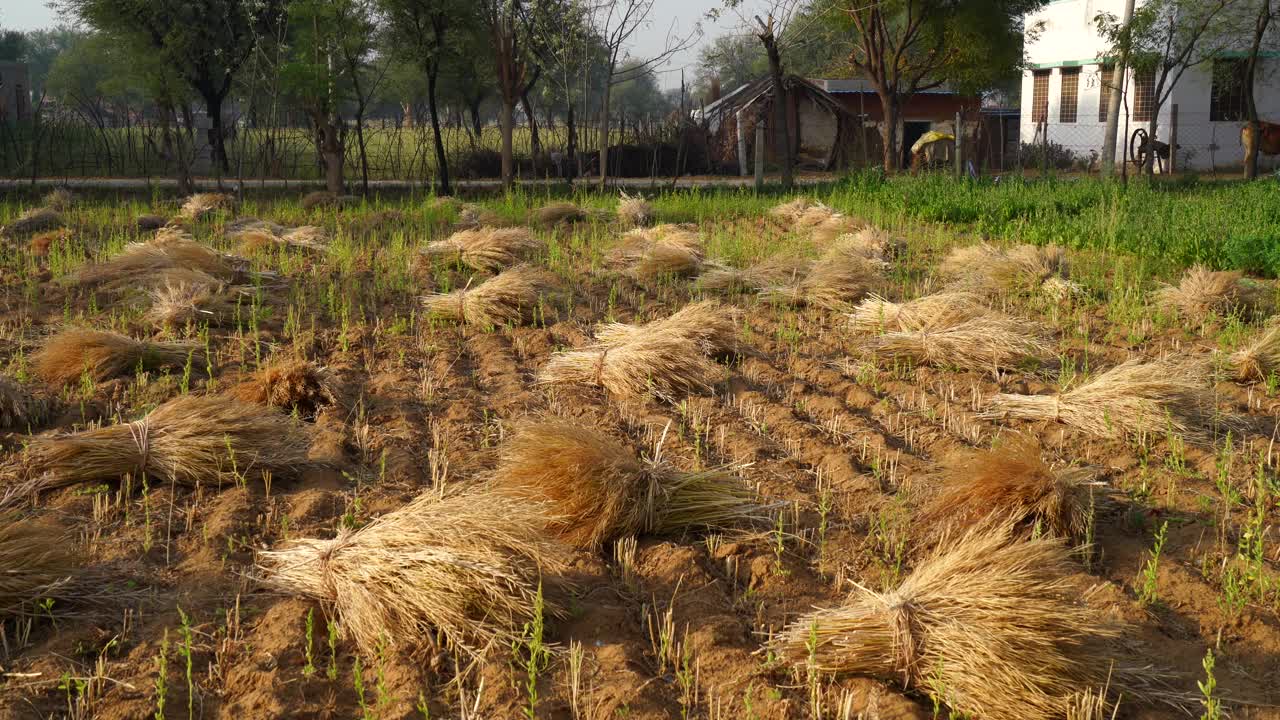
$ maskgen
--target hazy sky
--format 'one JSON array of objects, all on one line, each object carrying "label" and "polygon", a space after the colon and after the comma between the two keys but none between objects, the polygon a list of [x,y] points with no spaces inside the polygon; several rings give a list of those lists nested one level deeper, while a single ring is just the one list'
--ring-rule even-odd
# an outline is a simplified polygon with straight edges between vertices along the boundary
[{"label": "hazy sky", "polygon": [[[631,52],[636,58],[646,58],[662,51],[669,31],[674,37],[682,37],[688,34],[698,22],[702,24],[703,36],[692,48],[677,55],[659,70],[659,83],[664,87],[678,87],[680,82],[680,68],[686,68],[686,77],[691,81],[699,47],[713,37],[733,30],[740,22],[731,12],[715,23],[705,19],[706,11],[723,6],[722,0],[655,0],[649,23],[633,36]],[[0,0],[0,26],[7,29],[28,30],[53,26],[57,21],[56,13],[45,4],[45,0]],[[757,3],[748,0],[743,4],[749,9]]]}]

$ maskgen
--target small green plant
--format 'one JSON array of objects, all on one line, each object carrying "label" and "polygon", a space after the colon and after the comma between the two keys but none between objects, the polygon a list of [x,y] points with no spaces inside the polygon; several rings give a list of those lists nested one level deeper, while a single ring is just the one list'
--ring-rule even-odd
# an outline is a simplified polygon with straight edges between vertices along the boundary
[{"label": "small green plant", "polygon": [[330,653],[329,664],[327,671],[327,678],[332,681],[337,679],[338,674],[336,644],[337,646],[338,630],[336,624],[331,620],[327,621],[328,641],[328,645]]},{"label": "small green plant", "polygon": [[302,671],[305,676],[311,676],[316,672],[316,668],[314,664],[313,651],[314,613],[314,608],[308,610],[305,620],[305,656],[306,662]]},{"label": "small green plant", "polygon": [[523,709],[524,715],[531,720],[535,718],[539,697],[537,685],[539,677],[550,661],[551,652],[544,642],[544,602],[541,584],[539,584],[534,600],[533,620],[525,624],[521,638],[512,642],[513,660],[523,668],[525,675],[524,687],[527,703]]},{"label": "small green plant", "polygon": [[184,659],[185,669],[185,677],[187,685],[187,695],[188,715],[189,719],[194,717],[194,709],[195,687],[193,671],[193,635],[189,617],[179,606],[178,611],[181,625],[180,629],[181,643],[178,648],[180,656]]},{"label": "small green plant", "polygon": [[363,720],[371,720],[374,715],[366,700],[366,693],[362,662],[358,654],[354,659],[353,668],[353,685],[356,693],[358,706],[361,710],[361,716]]},{"label": "small green plant", "polygon": [[1162,524],[1155,537],[1154,543],[1147,560],[1144,564],[1140,574],[1140,584],[1138,590],[1138,598],[1141,605],[1149,606],[1158,601],[1158,569],[1160,557],[1167,537],[1168,522],[1166,519]]},{"label": "small green plant", "polygon": [[168,632],[167,627],[162,637],[161,647],[156,659],[157,676],[155,682],[155,704],[156,710],[154,714],[155,720],[165,720],[164,710],[167,697],[167,655],[169,647]]},{"label": "small green plant", "polygon": [[1202,696],[1201,703],[1205,711],[1200,715],[1201,720],[1220,720],[1225,716],[1221,700],[1215,697],[1216,685],[1216,679],[1214,674],[1215,660],[1212,648],[1208,648],[1202,662],[1202,666],[1205,672],[1205,681],[1196,681]]}]

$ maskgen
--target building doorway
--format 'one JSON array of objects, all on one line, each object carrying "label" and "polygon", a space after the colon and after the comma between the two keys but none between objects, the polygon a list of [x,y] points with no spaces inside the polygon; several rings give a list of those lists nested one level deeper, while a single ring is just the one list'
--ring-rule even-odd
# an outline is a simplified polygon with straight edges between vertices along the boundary
[{"label": "building doorway", "polygon": [[902,144],[902,167],[907,168],[911,167],[911,147],[926,133],[930,131],[932,123],[929,121],[906,121],[904,125]]}]

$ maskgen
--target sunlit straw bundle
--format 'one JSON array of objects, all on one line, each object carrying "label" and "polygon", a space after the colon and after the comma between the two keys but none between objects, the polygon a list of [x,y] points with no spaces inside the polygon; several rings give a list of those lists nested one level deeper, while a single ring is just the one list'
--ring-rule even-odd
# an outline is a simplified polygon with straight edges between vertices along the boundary
[{"label": "sunlit straw bundle", "polygon": [[239,273],[237,261],[206,246],[173,234],[168,234],[145,243],[131,243],[119,254],[103,262],[87,264],[67,276],[67,282],[83,286],[99,286],[106,290],[125,290],[139,287],[154,288],[180,281],[193,279],[190,273],[196,272],[213,277],[220,281],[232,281]]},{"label": "sunlit straw bundle", "polygon": [[1252,342],[1229,356],[1227,364],[1239,382],[1264,381],[1280,370],[1280,323],[1273,324]]},{"label": "sunlit straw bundle", "polygon": [[832,310],[847,310],[862,297],[871,292],[884,281],[881,264],[847,247],[836,246],[823,255],[798,284],[765,288],[759,293],[765,298],[782,300]]},{"label": "sunlit straw bundle", "polygon": [[32,234],[57,228],[65,224],[62,213],[52,208],[41,207],[31,209],[21,214],[12,222],[0,229],[0,236],[12,239],[22,238]]},{"label": "sunlit straw bundle", "polygon": [[74,433],[34,438],[26,462],[37,472],[36,491],[85,483],[114,481],[128,474],[136,479],[145,474],[153,486],[162,483],[214,486],[268,474],[281,479],[308,465],[310,435],[305,425],[273,408],[247,403],[224,396],[183,395],[163,403],[140,420]]},{"label": "sunlit straw bundle", "polygon": [[456,226],[461,229],[486,227],[491,226],[497,227],[506,224],[504,218],[496,212],[484,207],[471,204],[464,204],[459,211]]},{"label": "sunlit straw bundle", "polygon": [[180,369],[189,364],[196,370],[201,371],[207,366],[203,347],[194,343],[160,343],[136,340],[118,333],[78,328],[72,328],[53,336],[31,357],[32,368],[36,375],[47,382],[66,384],[78,381],[85,375],[97,381],[129,374],[139,368],[149,371],[167,368]]},{"label": "sunlit straw bundle", "polygon": [[442,497],[432,490],[399,509],[381,516],[356,530],[344,526],[332,540],[307,539],[290,542],[281,549],[258,553],[258,575],[265,584],[283,592],[318,599],[333,609],[341,635],[352,639],[363,653],[373,655],[382,645],[420,647],[425,637],[438,631],[450,647],[479,655],[492,646],[506,650],[537,611],[536,602],[544,573],[556,574],[565,567],[563,550],[545,532],[548,522],[541,503],[531,503],[488,491]]},{"label": "sunlit straw bundle", "polygon": [[774,217],[794,224],[808,211],[814,206],[825,207],[805,197],[798,197],[790,201],[777,205],[770,210],[769,214]]},{"label": "sunlit straw bundle", "polygon": [[619,243],[610,251],[608,260],[612,264],[630,264],[642,259],[655,247],[662,246],[678,249],[701,260],[704,255],[702,239],[696,230],[691,227],[677,224],[663,224],[651,227],[636,228],[624,233]]},{"label": "sunlit straw bundle", "polygon": [[646,328],[618,345],[601,345],[554,354],[538,376],[539,384],[582,384],[602,387],[618,397],[637,397],[652,394],[664,400],[676,401],[690,394],[709,390],[714,379],[720,372],[719,367],[708,359],[696,341],[676,335],[667,330],[650,330]]},{"label": "sunlit straw bundle", "polygon": [[532,320],[541,299],[554,285],[554,278],[548,273],[529,266],[519,266],[504,271],[480,284],[446,293],[436,293],[423,297],[421,301],[431,317],[441,318],[478,326],[499,326],[507,324],[520,324]]},{"label": "sunlit straw bundle", "polygon": [[11,430],[26,431],[33,425],[42,421],[50,408],[47,400],[37,396],[17,381],[0,374],[0,430]]},{"label": "sunlit straw bundle", "polygon": [[318,408],[337,403],[336,380],[330,371],[309,361],[300,359],[283,359],[271,363],[255,371],[251,376],[228,389],[227,394],[243,402],[272,406],[290,411],[296,411],[305,416],[313,416]]},{"label": "sunlit straw bundle", "polygon": [[[1182,362],[1164,359],[1147,362],[1131,359],[1079,386],[1057,395],[1028,395],[998,394],[991,397],[982,415],[989,419],[1056,420],[1094,436],[1111,437],[1172,434],[1195,440],[1204,439],[1215,419],[1207,366],[1197,362]],[[1216,418],[1224,423],[1230,418]]]},{"label": "sunlit straw bundle", "polygon": [[625,226],[647,226],[653,223],[656,217],[652,204],[641,195],[632,196],[622,191],[616,213],[619,220]]},{"label": "sunlit straw bundle", "polygon": [[57,187],[45,194],[42,199],[42,206],[60,211],[65,211],[70,209],[76,199],[69,189],[62,187]]},{"label": "sunlit straw bundle", "polygon": [[215,210],[222,209],[230,209],[234,203],[234,196],[224,193],[195,193],[185,200],[179,211],[179,216],[186,219],[195,220]]},{"label": "sunlit straw bundle", "polygon": [[661,242],[652,245],[626,269],[626,274],[640,281],[651,281],[666,277],[686,277],[698,274],[702,267],[702,257],[699,253],[678,245]]},{"label": "sunlit straw bundle", "polygon": [[863,226],[862,222],[854,218],[838,213],[834,213],[812,225],[809,231],[810,238],[821,245],[830,243],[848,235],[856,235],[857,231]]},{"label": "sunlit straw bundle", "polygon": [[692,529],[727,528],[768,522],[768,515],[747,486],[726,467],[684,473],[661,459],[661,440],[653,460],[642,460],[613,439],[580,423],[557,419],[535,421],[522,426],[500,449],[499,464],[489,484],[495,491],[530,501],[547,502],[552,516],[550,530],[563,541],[576,547],[595,548],[612,540],[643,533],[674,533]]},{"label": "sunlit straw bundle", "polygon": [[1080,293],[1081,289],[1069,280],[1069,267],[1065,251],[1055,246],[1044,247],[1024,244],[1005,250],[981,242],[977,245],[957,248],[950,253],[940,266],[941,273],[952,280],[955,288],[988,294],[1027,293],[1042,292],[1059,299]]},{"label": "sunlit straw bundle", "polygon": [[1274,299],[1274,290],[1268,287],[1243,277],[1241,273],[1233,271],[1212,271],[1203,266],[1194,266],[1187,271],[1177,286],[1165,285],[1155,291],[1154,298],[1160,305],[1173,307],[1183,317],[1195,320],[1201,320],[1212,314],[1227,315],[1233,312],[1242,312],[1246,314],[1264,314],[1269,311]]},{"label": "sunlit straw bundle", "polygon": [[740,349],[735,321],[740,312],[712,300],[703,300],[688,304],[672,315],[641,325],[632,325],[621,323],[608,323],[598,326],[594,335],[597,342],[606,346],[618,346],[644,332],[664,334],[676,338],[693,340],[706,354],[714,356],[736,354]]},{"label": "sunlit straw bundle", "polygon": [[537,241],[524,227],[497,228],[485,227],[458,231],[445,239],[429,243],[421,252],[430,259],[459,263],[483,272],[494,272],[515,264],[539,246]]},{"label": "sunlit straw bundle", "polygon": [[860,303],[849,316],[849,326],[857,332],[868,333],[891,332],[926,332],[954,326],[989,313],[989,309],[978,294],[959,291],[947,291],[920,297],[904,303],[894,303],[877,295],[871,295]]},{"label": "sunlit straw bundle", "polygon": [[228,288],[217,282],[175,282],[150,291],[151,306],[143,317],[154,324],[171,328],[180,328],[192,324],[223,325],[233,321],[238,306],[250,304],[244,298],[244,290],[237,288]]},{"label": "sunlit straw bundle", "polygon": [[1112,662],[1123,628],[1077,600],[1078,593],[1068,578],[1073,571],[1067,549],[1056,539],[1041,538],[1012,542],[1006,530],[970,532],[943,544],[894,590],[881,593],[862,587],[840,607],[818,610],[795,620],[770,646],[782,659],[801,669],[864,675],[901,683],[905,688],[937,692],[954,713],[991,720],[1055,720],[1063,715],[1067,703],[1082,687],[1103,687],[1110,675],[1112,692],[1128,698],[1146,695],[1160,680],[1152,673]]},{"label": "sunlit straw bundle", "polygon": [[955,325],[920,331],[901,331],[885,333],[873,339],[869,348],[879,357],[890,359],[910,359],[921,363],[978,370],[1009,367],[1024,361],[1038,359],[1052,352],[1051,343],[1026,320],[994,314],[978,316]]},{"label": "sunlit straw bundle", "polygon": [[719,264],[707,263],[709,268],[699,275],[696,286],[700,289],[717,292],[754,291],[769,287],[783,287],[797,285],[804,276],[812,269],[814,262],[810,259],[787,254],[777,254],[745,269],[738,269]]},{"label": "sunlit straw bundle", "polygon": [[303,209],[307,211],[322,207],[325,208],[334,207],[339,204],[339,195],[333,192],[324,190],[310,192],[301,199],[300,204]]},{"label": "sunlit straw bundle", "polygon": [[554,202],[536,209],[533,213],[533,221],[544,226],[552,226],[575,223],[587,219],[589,215],[587,211],[572,202]]}]

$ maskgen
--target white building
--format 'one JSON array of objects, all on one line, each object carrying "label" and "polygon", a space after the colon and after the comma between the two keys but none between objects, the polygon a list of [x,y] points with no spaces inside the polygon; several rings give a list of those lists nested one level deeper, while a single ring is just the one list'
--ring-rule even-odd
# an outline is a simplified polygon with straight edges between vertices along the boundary
[{"label": "white building", "polygon": [[[1046,7],[1026,18],[1027,28],[1042,22],[1040,33],[1025,45],[1029,67],[1023,76],[1020,132],[1024,143],[1049,141],[1074,153],[1080,165],[1092,164],[1102,146],[1109,91],[1101,80],[1112,71],[1100,61],[1107,45],[1097,32],[1096,16],[1101,13],[1123,14],[1124,0],[1051,0]],[[1172,116],[1177,105],[1177,167],[1181,170],[1223,170],[1241,167],[1244,157],[1239,133],[1247,117],[1243,87],[1245,52],[1225,52],[1211,62],[1187,69],[1163,105],[1158,120],[1158,141],[1169,143],[1173,129]],[[1155,76],[1127,72],[1117,140],[1117,160],[1129,158],[1130,139],[1137,128],[1149,129]],[[1264,53],[1255,77],[1255,98],[1261,120],[1280,123],[1280,53]],[[1261,158],[1261,168],[1275,167],[1277,158]],[[1247,48],[1250,37],[1241,37],[1239,47]],[[1252,3],[1241,12],[1254,12]]]}]

